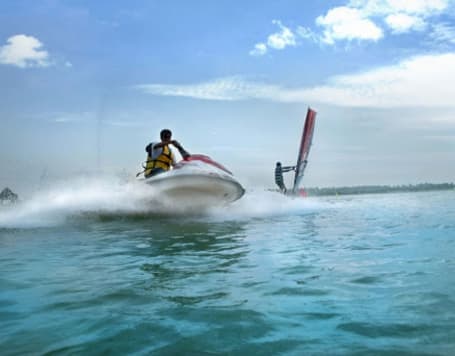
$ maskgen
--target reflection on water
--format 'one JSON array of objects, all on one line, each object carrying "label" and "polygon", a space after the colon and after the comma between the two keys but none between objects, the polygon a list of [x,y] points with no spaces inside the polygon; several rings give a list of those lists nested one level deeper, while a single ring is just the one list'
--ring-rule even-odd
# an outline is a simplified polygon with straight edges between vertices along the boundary
[{"label": "reflection on water", "polygon": [[135,239],[139,247],[134,252],[135,256],[140,256],[145,260],[140,269],[150,275],[145,287],[155,292],[162,291],[161,295],[167,300],[182,304],[209,303],[213,299],[217,300],[226,295],[223,283],[223,275],[236,269],[245,259],[249,252],[249,245],[245,240],[244,223],[236,223],[224,224],[218,223],[212,224],[200,222],[180,222],[176,224],[169,220],[163,222],[157,227],[146,227],[137,234]]}]

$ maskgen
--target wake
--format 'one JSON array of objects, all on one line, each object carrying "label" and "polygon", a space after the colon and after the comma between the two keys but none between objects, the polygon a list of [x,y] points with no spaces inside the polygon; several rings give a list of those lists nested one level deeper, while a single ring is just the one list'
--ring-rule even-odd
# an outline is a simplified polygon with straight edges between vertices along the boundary
[{"label": "wake", "polygon": [[113,218],[117,217],[140,216],[144,217],[169,216],[179,215],[204,217],[211,220],[234,220],[300,213],[322,208],[323,204],[314,199],[291,199],[276,192],[267,191],[263,189],[248,189],[245,195],[239,200],[229,205],[205,210],[200,209],[182,210],[176,202],[168,202],[164,204],[158,192],[154,192],[151,187],[137,181],[120,182],[115,178],[105,177],[101,178],[78,178],[57,184],[46,190],[37,192],[28,199],[12,206],[0,208],[0,228],[25,228],[54,226],[63,224],[73,217],[91,217],[99,215],[108,215]]}]

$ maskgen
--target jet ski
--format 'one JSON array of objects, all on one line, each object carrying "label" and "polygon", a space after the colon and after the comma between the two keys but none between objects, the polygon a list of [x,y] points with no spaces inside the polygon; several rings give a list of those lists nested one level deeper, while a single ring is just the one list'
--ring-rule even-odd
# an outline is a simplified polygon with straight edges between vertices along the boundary
[{"label": "jet ski", "polygon": [[237,181],[229,170],[209,157],[201,154],[194,154],[186,157],[175,165],[171,170],[146,178],[138,178],[153,190],[152,192],[156,199],[164,204],[172,204],[177,208],[204,208],[228,204],[241,198],[245,191],[241,184]]}]

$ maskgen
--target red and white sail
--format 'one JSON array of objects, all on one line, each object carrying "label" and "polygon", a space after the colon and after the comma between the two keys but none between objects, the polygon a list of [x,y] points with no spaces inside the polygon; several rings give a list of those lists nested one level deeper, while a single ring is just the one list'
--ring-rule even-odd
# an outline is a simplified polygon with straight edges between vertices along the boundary
[{"label": "red and white sail", "polygon": [[308,161],[308,157],[312,142],[313,135],[315,124],[316,112],[310,108],[308,108],[302,135],[301,140],[295,172],[295,176],[293,190],[293,194],[299,194],[299,190],[306,166]]}]

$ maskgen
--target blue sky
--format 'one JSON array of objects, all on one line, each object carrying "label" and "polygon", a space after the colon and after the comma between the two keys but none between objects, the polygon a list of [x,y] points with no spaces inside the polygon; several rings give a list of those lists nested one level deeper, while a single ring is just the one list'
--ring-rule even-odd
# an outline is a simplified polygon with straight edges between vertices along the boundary
[{"label": "blue sky", "polygon": [[375,184],[398,184],[455,181],[455,101],[452,87],[455,82],[455,2],[447,0],[247,1],[26,1],[16,0],[0,2],[0,122],[2,126],[0,145],[0,187],[9,186],[19,190],[37,186],[41,174],[58,179],[95,171],[136,173],[145,157],[144,146],[157,138],[161,127],[172,128],[175,137],[191,152],[208,154],[228,167],[248,186],[273,187],[273,165],[279,160],[286,164],[295,163],[304,118],[308,105],[318,111],[314,140],[305,181],[308,186]]}]

